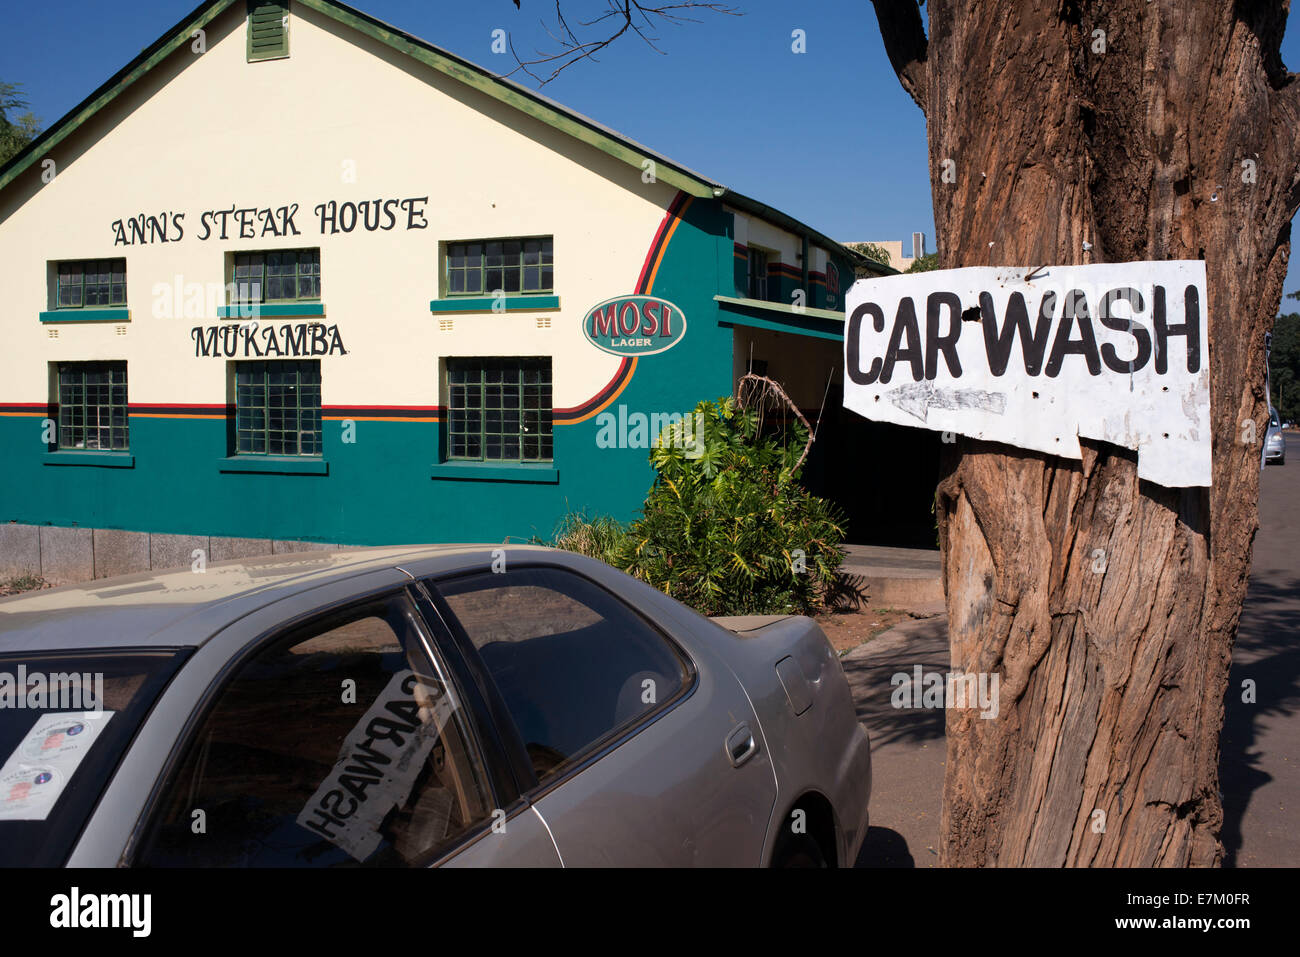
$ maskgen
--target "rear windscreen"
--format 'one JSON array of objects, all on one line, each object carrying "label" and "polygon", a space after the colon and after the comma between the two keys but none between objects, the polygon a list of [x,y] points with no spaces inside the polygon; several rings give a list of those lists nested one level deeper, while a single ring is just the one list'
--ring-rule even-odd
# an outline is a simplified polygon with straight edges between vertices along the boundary
[{"label": "rear windscreen", "polygon": [[180,662],[178,651],[82,653],[31,655],[0,655],[0,867],[57,866],[63,864],[108,780],[147,711]]}]

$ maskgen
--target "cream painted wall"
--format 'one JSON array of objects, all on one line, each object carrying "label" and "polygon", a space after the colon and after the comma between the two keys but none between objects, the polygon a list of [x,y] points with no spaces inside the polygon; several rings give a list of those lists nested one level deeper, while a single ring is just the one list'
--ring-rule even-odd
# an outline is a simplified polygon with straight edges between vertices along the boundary
[{"label": "cream painted wall", "polygon": [[[552,355],[555,407],[577,406],[611,379],[621,360],[590,347],[579,328],[584,311],[601,300],[633,291],[640,267],[675,189],[641,182],[641,172],[301,6],[293,8],[290,58],[247,64],[243,5],[208,26],[206,53],[182,50],[56,151],[57,177],[45,186],[31,170],[0,194],[0,320],[8,346],[0,356],[1,402],[41,402],[47,398],[47,361],[126,358],[132,403],[224,403],[227,360],[196,357],[191,327],[223,323],[215,318],[155,317],[155,284],[192,283],[222,283],[227,252],[320,246],[325,324],[337,324],[350,355],[322,358],[324,405],[428,405],[443,401],[436,384],[437,358],[450,355]],[[438,244],[451,239],[553,234],[559,312],[434,316],[427,303],[438,296]],[[113,256],[127,257],[130,319],[122,336],[113,324],[41,324],[37,314],[47,307],[47,263],[51,260]],[[425,196],[428,229],[320,234],[316,203]],[[262,208],[298,203],[298,237],[200,241],[200,213],[232,205]],[[184,212],[184,238],[177,243],[114,247],[112,221],[165,211]],[[439,332],[439,318],[454,318],[454,332]],[[355,183],[344,181],[345,163],[354,163]],[[551,329],[537,329],[537,315],[551,316]]]},{"label": "cream painted wall", "polygon": [[802,249],[802,239],[765,221],[753,218],[731,207],[725,207],[735,218],[735,241],[747,245],[753,245],[776,252],[777,256],[771,261],[784,263],[799,268]]}]

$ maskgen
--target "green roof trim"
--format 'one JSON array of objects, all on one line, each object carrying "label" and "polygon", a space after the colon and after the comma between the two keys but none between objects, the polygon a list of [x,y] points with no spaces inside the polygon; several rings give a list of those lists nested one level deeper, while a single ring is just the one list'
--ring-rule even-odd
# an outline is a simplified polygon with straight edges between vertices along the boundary
[{"label": "green roof trim", "polygon": [[[648,159],[655,164],[655,179],[695,197],[718,199],[812,241],[884,276],[896,271],[870,260],[835,240],[777,210],[727,188],[546,97],[372,17],[337,0],[293,0],[298,4],[350,27],[438,71],[622,161],[640,172]],[[192,40],[191,36],[241,0],[210,0],[192,11],[69,113],[56,122],[0,169],[0,191],[4,188],[169,55]]]}]

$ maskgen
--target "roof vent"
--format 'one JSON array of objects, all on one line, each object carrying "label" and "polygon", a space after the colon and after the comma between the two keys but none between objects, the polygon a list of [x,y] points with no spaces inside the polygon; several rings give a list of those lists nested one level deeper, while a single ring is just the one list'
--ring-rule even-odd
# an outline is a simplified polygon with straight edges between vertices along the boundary
[{"label": "roof vent", "polygon": [[249,62],[288,57],[288,23],[289,19],[288,0],[248,0],[248,37],[247,58]]}]

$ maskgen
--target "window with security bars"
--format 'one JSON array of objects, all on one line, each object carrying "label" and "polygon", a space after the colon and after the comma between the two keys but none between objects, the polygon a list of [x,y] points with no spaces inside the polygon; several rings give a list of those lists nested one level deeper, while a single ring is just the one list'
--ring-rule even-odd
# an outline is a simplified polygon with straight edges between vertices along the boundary
[{"label": "window with security bars", "polygon": [[235,253],[233,261],[232,305],[265,303],[315,301],[320,300],[320,250],[316,248],[242,253]]},{"label": "window with security bars", "polygon": [[321,397],[321,374],[319,360],[290,361],[235,362],[236,421],[235,425],[236,455],[290,455],[317,456],[322,454]]},{"label": "window with security bars", "polygon": [[487,240],[448,244],[446,250],[445,296],[486,296],[500,289],[507,294],[530,293],[548,293],[553,291],[553,237],[532,237]]},{"label": "window with security bars", "polygon": [[57,448],[63,449],[120,451],[129,448],[127,382],[126,362],[75,362],[58,364],[57,373],[58,434]]},{"label": "window with security bars", "polygon": [[124,258],[111,259],[83,260],[59,262],[57,272],[56,307],[61,309],[112,307],[123,307],[127,304],[126,291],[126,267]]},{"label": "window with security bars", "polygon": [[550,358],[475,358],[447,358],[446,365],[449,388],[448,419],[448,459],[492,462],[548,462],[553,460],[552,431],[552,382]]}]

